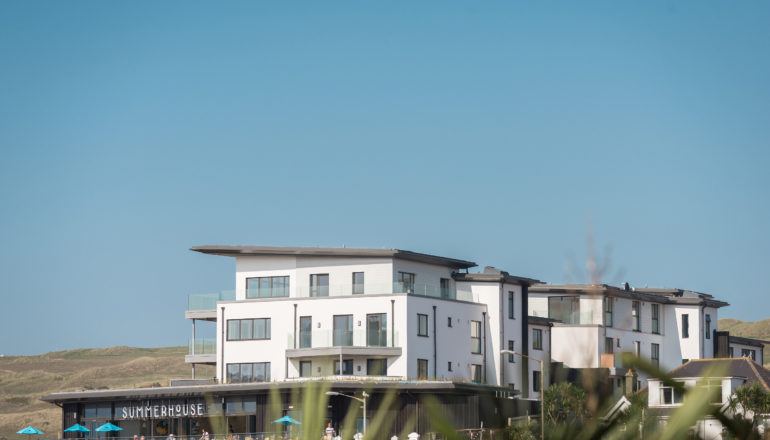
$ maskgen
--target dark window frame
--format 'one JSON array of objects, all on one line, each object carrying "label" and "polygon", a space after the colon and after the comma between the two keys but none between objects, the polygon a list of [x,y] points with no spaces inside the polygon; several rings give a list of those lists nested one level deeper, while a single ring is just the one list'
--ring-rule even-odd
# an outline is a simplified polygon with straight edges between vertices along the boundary
[{"label": "dark window frame", "polygon": [[641,301],[634,300],[632,303],[632,317],[633,331],[637,332],[641,332]]},{"label": "dark window frame", "polygon": [[660,304],[651,304],[651,333],[656,334],[660,334]]},{"label": "dark window frame", "polygon": [[[313,330],[312,323],[312,316],[299,316],[299,338],[298,348],[312,348],[312,334]],[[307,330],[303,329],[303,322],[309,322],[309,329]],[[307,344],[303,344],[305,334],[307,337]]]},{"label": "dark window frame", "polygon": [[[315,274],[310,274],[309,279],[309,297],[326,297],[330,296],[330,281],[331,281],[329,273],[319,273]],[[326,277],[326,285],[321,284],[319,283],[320,277]]]},{"label": "dark window frame", "polygon": [[[513,340],[508,340],[508,350],[510,351],[514,351],[515,353],[515,341]],[[508,353],[508,362],[511,363],[515,363],[515,355],[512,353]]]},{"label": "dark window frame", "polygon": [[704,318],[705,324],[705,339],[710,339],[711,337],[711,315],[706,313]]},{"label": "dark window frame", "polygon": [[682,324],[681,333],[681,338],[684,339],[688,339],[690,334],[689,329],[689,313],[685,313],[681,315],[681,326]]},{"label": "dark window frame", "polygon": [[[332,338],[333,340],[332,345],[335,347],[344,347],[353,346],[354,332],[354,319],[352,314],[342,314],[338,315],[333,315],[332,324],[333,322],[332,333]],[[337,323],[337,318],[349,318],[349,328],[342,329],[338,329],[336,325]],[[337,344],[337,342],[345,342],[338,339],[343,337],[343,336],[347,339],[348,332],[349,334],[350,344]]]},{"label": "dark window frame", "polygon": [[[352,294],[357,295],[365,293],[365,273],[361,271],[362,272],[352,272]],[[359,274],[361,277],[360,284],[356,278]]]},{"label": "dark window frame", "polygon": [[[419,313],[417,315],[417,337],[429,337],[429,324],[428,315]],[[423,318],[424,320],[424,334],[423,331]]]},{"label": "dark window frame", "polygon": [[661,366],[660,365],[660,345],[657,343],[651,343],[651,348],[650,357],[651,363],[657,367]]},{"label": "dark window frame", "polygon": [[[312,377],[312,361],[308,360],[300,360],[299,365],[299,377]],[[303,375],[303,366],[305,365],[309,365],[309,375]]]},{"label": "dark window frame", "polygon": [[538,392],[538,394],[541,390],[541,376],[542,372],[538,370],[533,370],[532,373],[532,378],[533,392]]},{"label": "dark window frame", "polygon": [[[290,275],[280,275],[278,276],[256,277],[247,277],[245,283],[246,298],[250,299],[288,297],[290,296]],[[257,285],[256,289],[252,288],[250,290],[249,286],[252,280],[256,280]],[[268,287],[263,288],[262,283],[266,280],[268,284]],[[285,283],[276,285],[276,283],[280,278]],[[279,289],[282,294],[275,294]],[[262,294],[264,289],[266,294]]]},{"label": "dark window frame", "polygon": [[428,379],[429,365],[429,361],[426,359],[417,358],[417,380],[424,380]]},{"label": "dark window frame", "polygon": [[[271,318],[250,318],[248,319],[228,319],[226,325],[226,339],[228,342],[243,341],[254,341],[271,340]],[[241,330],[243,327],[243,321],[251,321],[251,336],[247,338],[241,338]],[[257,325],[257,321],[265,321],[264,328],[265,337],[255,337]],[[235,339],[231,333],[231,322],[233,323],[238,322],[238,337]]]},{"label": "dark window frame", "polygon": [[516,320],[515,319],[515,292],[513,291],[509,291],[508,294],[508,319]]},{"label": "dark window frame", "polygon": [[537,328],[533,328],[532,331],[532,340],[533,338],[532,344],[533,350],[543,350],[543,334],[542,329]]},{"label": "dark window frame", "polygon": [[605,327],[613,327],[614,309],[613,298],[608,296],[604,297],[603,306],[604,318],[603,322]]},{"label": "dark window frame", "polygon": [[[472,345],[471,348],[471,354],[482,354],[482,349],[481,336],[482,330],[481,325],[481,321],[470,320],[471,332],[470,336]],[[474,336],[474,329],[478,329],[477,330],[478,335]],[[474,350],[478,349],[478,351]]]}]

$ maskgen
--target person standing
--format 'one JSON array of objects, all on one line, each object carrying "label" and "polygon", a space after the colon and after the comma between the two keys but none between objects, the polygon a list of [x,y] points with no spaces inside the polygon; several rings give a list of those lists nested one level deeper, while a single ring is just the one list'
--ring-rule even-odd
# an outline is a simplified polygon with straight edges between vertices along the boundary
[{"label": "person standing", "polygon": [[335,431],[333,427],[332,426],[331,422],[328,422],[325,431],[324,436],[325,440],[330,440],[334,437]]}]

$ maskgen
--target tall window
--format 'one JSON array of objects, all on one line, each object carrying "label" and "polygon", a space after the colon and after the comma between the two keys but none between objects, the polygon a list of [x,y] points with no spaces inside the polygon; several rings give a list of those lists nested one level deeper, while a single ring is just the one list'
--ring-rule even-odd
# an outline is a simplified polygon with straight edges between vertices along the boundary
[{"label": "tall window", "polygon": [[310,297],[324,297],[329,296],[329,274],[310,274]]},{"label": "tall window", "polygon": [[[508,350],[511,351],[515,351],[515,344],[513,340],[509,340],[508,343]],[[509,353],[508,356],[508,362],[511,363],[515,363],[515,356],[513,353]]]},{"label": "tall window", "polygon": [[402,272],[398,272],[398,282],[402,292],[405,293],[414,293],[416,275],[414,273]]},{"label": "tall window", "polygon": [[641,355],[641,342],[639,341],[634,341],[634,352],[635,356],[640,357]]},{"label": "tall window", "polygon": [[711,318],[710,314],[706,314],[705,317],[705,337],[706,339],[710,339],[711,333]]},{"label": "tall window", "polygon": [[440,293],[442,298],[452,298],[453,295],[451,294],[450,281],[448,278],[441,278],[440,281]]},{"label": "tall window", "polygon": [[271,318],[260,318],[258,319],[241,319],[227,320],[227,341],[254,340],[263,340],[271,338]]},{"label": "tall window", "polygon": [[651,331],[655,334],[660,334],[660,308],[659,304],[651,304],[651,311],[652,327]]},{"label": "tall window", "polygon": [[451,316],[450,318],[449,316],[447,319],[447,326],[449,327],[453,327],[452,320]]},{"label": "tall window", "polygon": [[261,363],[233,363],[227,364],[227,381],[230,383],[253,382],[266,382],[270,381],[270,362],[263,362]]},{"label": "tall window", "polygon": [[353,315],[335,315],[333,318],[333,346],[337,347],[340,346],[353,346]]},{"label": "tall window", "polygon": [[508,318],[511,319],[515,319],[514,307],[515,303],[515,294],[513,291],[509,291],[508,294]]},{"label": "tall window", "polygon": [[299,348],[312,348],[312,316],[301,316],[299,323]]},{"label": "tall window", "polygon": [[482,366],[477,364],[471,364],[471,380],[476,383],[481,383],[482,381]]},{"label": "tall window", "polygon": [[300,377],[311,377],[312,375],[312,362],[310,361],[300,361],[300,370],[299,368]]},{"label": "tall window", "polygon": [[364,294],[364,272],[353,272],[352,277],[352,294]]},{"label": "tall window", "polygon": [[281,297],[289,297],[289,276],[275,276],[273,277],[260,277],[246,278],[246,298],[252,298]]},{"label": "tall window", "polygon": [[540,329],[534,328],[532,332],[532,342],[533,350],[543,350],[542,329]]},{"label": "tall window", "polygon": [[341,365],[339,360],[334,360],[334,369],[336,375],[353,375],[353,359],[344,359]]},{"label": "tall window", "polygon": [[734,347],[729,347],[728,350],[728,357],[733,358],[734,356]]},{"label": "tall window", "polygon": [[541,390],[541,372],[533,369],[532,380],[533,391],[536,392],[540,392]]},{"label": "tall window", "polygon": [[659,344],[655,343],[651,343],[651,353],[650,357],[653,365],[654,365],[658,368],[660,364],[659,359],[660,361],[660,354],[659,352],[660,348]]},{"label": "tall window", "polygon": [[683,314],[681,317],[682,328],[681,330],[682,334],[682,338],[689,338],[689,314]]},{"label": "tall window", "polygon": [[614,343],[613,338],[607,337],[605,339],[605,346],[604,353],[606,354],[610,354],[614,353]]},{"label": "tall window", "polygon": [[367,359],[367,375],[372,376],[387,376],[387,359]]},{"label": "tall window", "polygon": [[367,346],[382,347],[387,346],[387,316],[384,312],[379,314],[367,314]]},{"label": "tall window", "polygon": [[473,354],[481,354],[481,321],[471,321],[471,348]]},{"label": "tall window", "polygon": [[427,379],[428,377],[428,360],[426,359],[417,359],[417,378],[420,379]]},{"label": "tall window", "polygon": [[428,315],[424,314],[417,314],[418,322],[418,331],[417,335],[420,336],[424,337],[428,337]]},{"label": "tall window", "polygon": [[633,330],[636,331],[641,331],[641,319],[640,321],[641,316],[640,301],[632,301],[632,308]]},{"label": "tall window", "polygon": [[604,325],[607,327],[613,327],[613,297],[604,297]]}]

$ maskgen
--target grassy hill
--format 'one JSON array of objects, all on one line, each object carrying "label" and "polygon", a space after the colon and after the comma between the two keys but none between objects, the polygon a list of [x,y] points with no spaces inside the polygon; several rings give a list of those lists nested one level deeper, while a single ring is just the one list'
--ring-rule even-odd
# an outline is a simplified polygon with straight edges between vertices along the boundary
[{"label": "grassy hill", "polygon": [[[748,322],[727,318],[718,320],[718,330],[729,331],[731,335],[760,339],[770,341],[770,319],[760,320],[762,321]],[[766,344],[764,352],[764,356],[763,363],[766,367],[770,366],[770,344]]]},{"label": "grassy hill", "polygon": [[[33,356],[8,356],[0,358],[0,440],[20,438],[15,432],[30,423],[46,432],[45,439],[57,438],[56,432],[61,430],[61,410],[56,406],[40,401],[40,397],[51,392],[96,389],[160,386],[168,385],[169,378],[185,378],[190,376],[190,367],[183,362],[187,347],[155,348],[151,349],[124,347],[114,347],[102,349],[80,349],[54,352]],[[214,374],[213,366],[208,369],[198,369],[200,378]]]}]

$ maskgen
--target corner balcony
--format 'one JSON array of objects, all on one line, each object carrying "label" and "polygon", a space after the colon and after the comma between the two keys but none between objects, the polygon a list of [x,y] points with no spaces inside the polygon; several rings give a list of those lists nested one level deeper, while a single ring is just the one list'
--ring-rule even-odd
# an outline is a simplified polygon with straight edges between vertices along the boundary
[{"label": "corner balcony", "polygon": [[185,357],[185,362],[193,364],[216,364],[216,338],[197,338],[189,341],[188,348],[188,353]]},{"label": "corner balcony", "polygon": [[305,358],[347,356],[390,357],[402,355],[402,348],[398,345],[398,332],[373,331],[359,330],[317,330],[319,331],[299,332],[296,339],[296,347],[294,333],[287,333],[287,347],[286,354],[287,358]]},{"label": "corner balcony", "polygon": [[231,290],[217,293],[193,294],[188,296],[188,302],[185,317],[189,319],[216,320],[216,305],[218,301],[230,301],[235,300],[235,292]]}]

